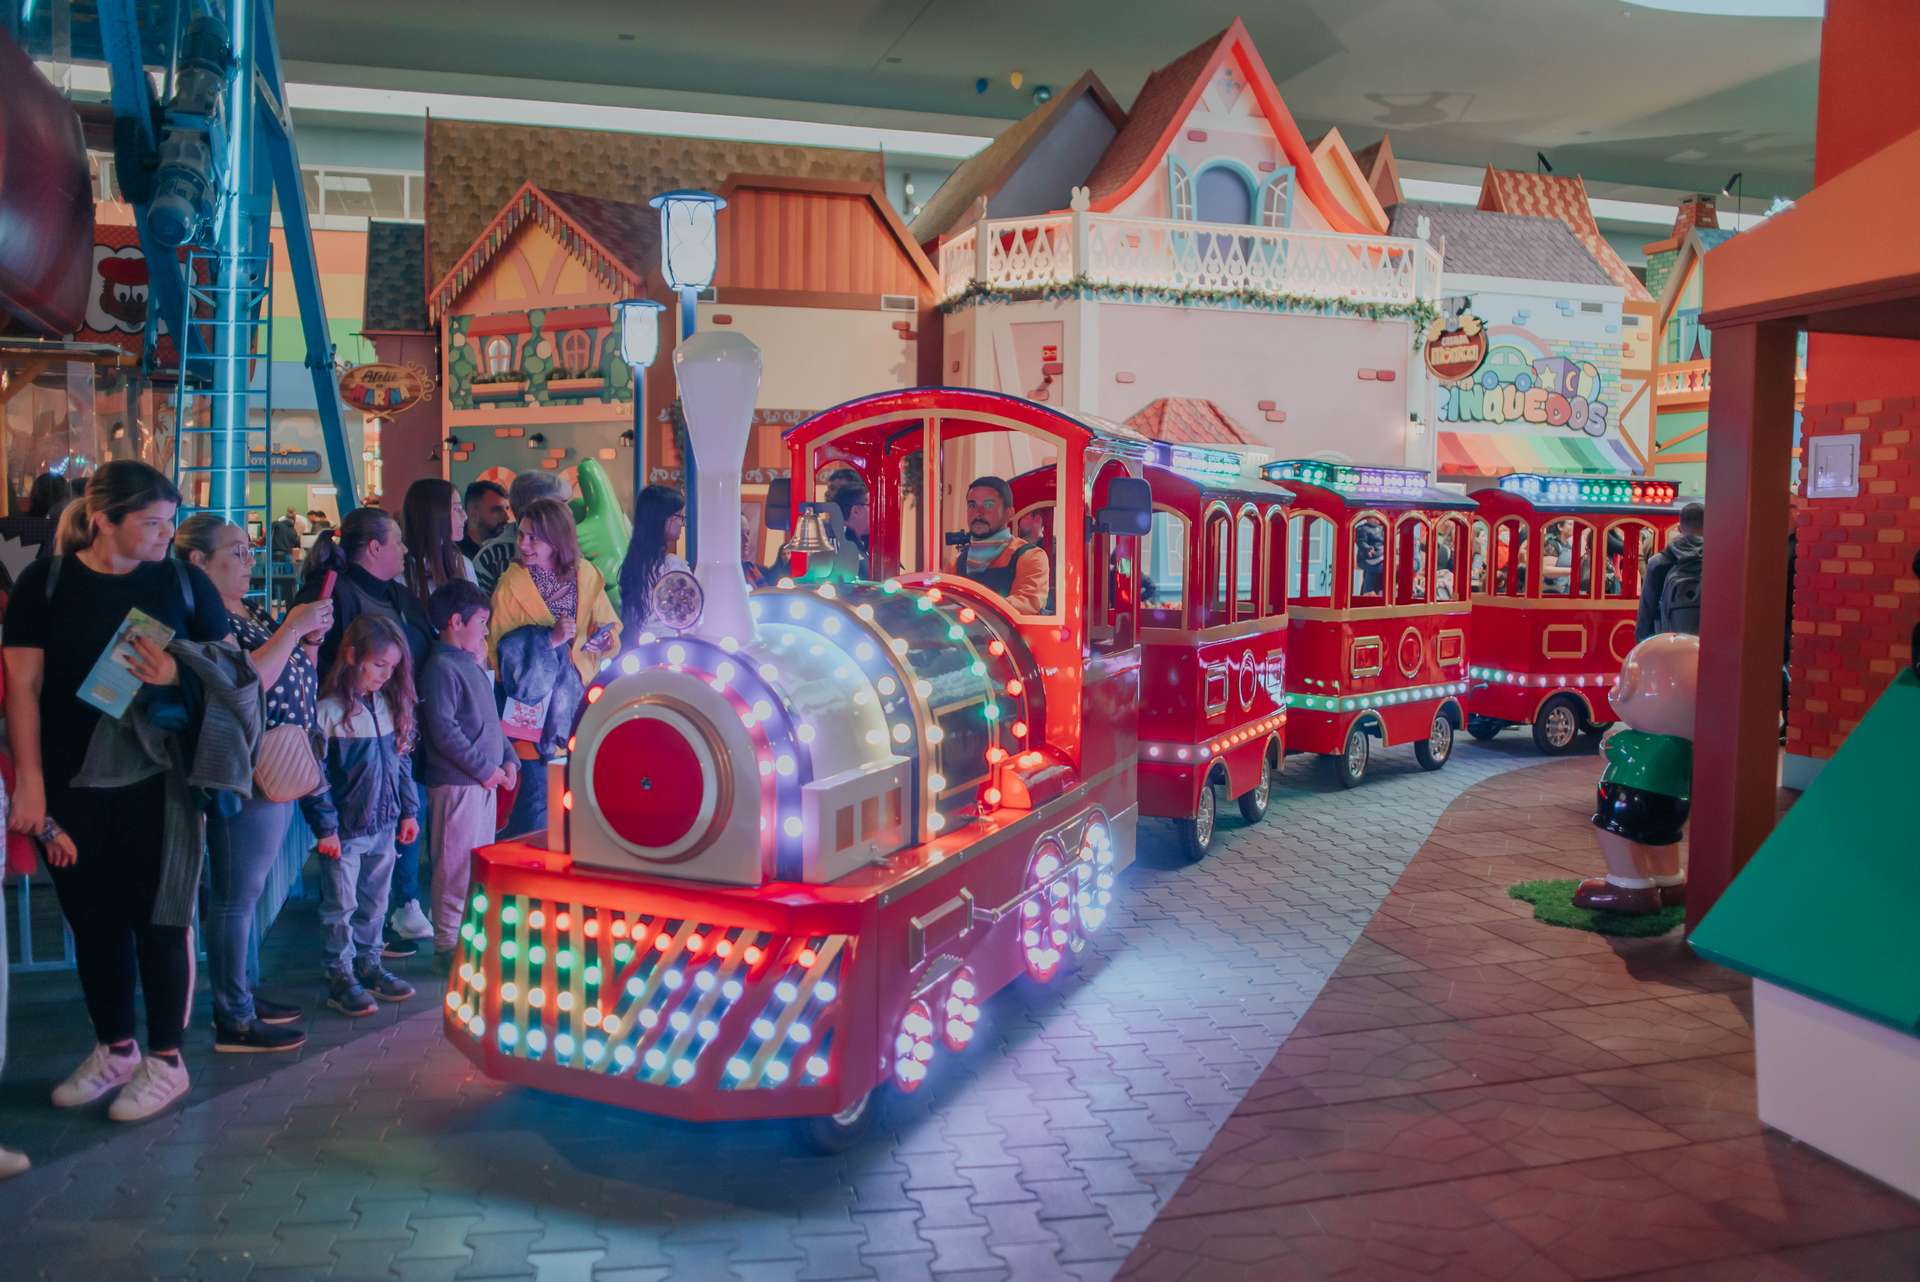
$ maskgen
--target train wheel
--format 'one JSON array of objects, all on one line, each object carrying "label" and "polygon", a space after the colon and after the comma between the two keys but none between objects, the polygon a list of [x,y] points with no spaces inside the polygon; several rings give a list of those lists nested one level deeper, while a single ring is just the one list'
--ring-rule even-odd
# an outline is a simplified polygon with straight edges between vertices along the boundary
[{"label": "train wheel", "polygon": [[1430,771],[1437,770],[1444,766],[1450,758],[1454,747],[1454,729],[1451,719],[1443,711],[1436,714],[1427,739],[1416,743],[1414,749],[1418,762],[1423,769]]},{"label": "train wheel", "polygon": [[1020,921],[1020,944],[1027,973],[1035,982],[1045,983],[1054,978],[1067,958],[1077,953],[1086,945],[1073,891],[1078,883],[1078,873],[1059,877],[1058,872],[1067,858],[1059,846],[1050,840],[1042,844],[1029,874],[1027,895],[1023,897]]},{"label": "train wheel", "polygon": [[1343,751],[1323,758],[1324,764],[1341,786],[1347,788],[1356,787],[1362,782],[1370,760],[1370,738],[1364,728],[1357,725],[1350,729]]},{"label": "train wheel", "polygon": [[841,1113],[829,1116],[795,1119],[795,1129],[802,1143],[816,1152],[827,1155],[842,1153],[857,1145],[870,1129],[875,1107],[876,1088]]},{"label": "train wheel", "polygon": [[1210,851],[1214,838],[1217,816],[1216,785],[1210,779],[1201,789],[1196,805],[1196,813],[1193,819],[1174,821],[1180,840],[1181,853],[1187,862],[1195,863],[1205,858]]},{"label": "train wheel", "polygon": [[1561,694],[1555,696],[1543,705],[1534,722],[1532,732],[1536,747],[1542,754],[1555,756],[1564,754],[1573,749],[1581,727],[1581,716],[1578,702],[1573,695]]},{"label": "train wheel", "polygon": [[1255,786],[1237,799],[1240,813],[1247,824],[1256,824],[1262,821],[1269,811],[1271,792],[1271,767],[1264,753],[1261,759],[1258,780]]},{"label": "train wheel", "polygon": [[1479,715],[1470,715],[1467,719],[1466,727],[1470,735],[1475,739],[1482,742],[1490,742],[1505,728],[1506,723],[1493,718]]}]

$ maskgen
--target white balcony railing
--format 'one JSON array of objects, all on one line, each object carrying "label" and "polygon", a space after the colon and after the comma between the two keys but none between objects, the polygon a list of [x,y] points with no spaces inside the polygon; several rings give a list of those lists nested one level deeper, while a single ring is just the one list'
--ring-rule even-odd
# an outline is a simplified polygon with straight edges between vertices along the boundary
[{"label": "white balcony railing", "polygon": [[990,289],[1015,291],[1068,284],[1079,277],[1096,286],[1174,291],[1213,291],[1359,303],[1404,304],[1438,299],[1441,259],[1437,249],[1425,240],[1076,213],[983,222],[941,245],[940,260],[944,298],[955,298],[977,282]]}]

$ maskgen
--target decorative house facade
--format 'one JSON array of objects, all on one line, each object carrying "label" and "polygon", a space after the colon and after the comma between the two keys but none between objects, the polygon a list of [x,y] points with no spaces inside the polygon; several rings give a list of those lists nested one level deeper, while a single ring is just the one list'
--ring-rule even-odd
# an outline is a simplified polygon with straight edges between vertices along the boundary
[{"label": "decorative house facade", "polygon": [[1152,75],[1124,113],[1091,72],[958,169],[915,222],[914,235],[936,248],[945,314],[942,381],[999,390],[1121,422],[1159,401],[1205,400],[1262,450],[1359,462],[1430,467],[1433,460],[1431,389],[1414,348],[1441,294],[1439,249],[1417,235],[1392,236],[1372,180],[1335,133],[1310,145],[1293,120],[1240,22]]},{"label": "decorative house facade", "polygon": [[1645,472],[1645,457],[1623,426],[1622,327],[1625,290],[1614,282],[1561,220],[1406,201],[1389,209],[1391,232],[1410,234],[1423,219],[1444,255],[1442,317],[1428,329],[1429,371],[1436,380],[1437,474],[1472,487],[1511,472]]},{"label": "decorative house facade", "polygon": [[[1737,234],[1734,230],[1719,228],[1715,203],[1710,196],[1694,196],[1680,203],[1672,234],[1666,240],[1646,245],[1648,286],[1656,298],[1655,419],[1651,461],[1657,475],[1679,481],[1685,489],[1698,494],[1704,486],[1708,430],[1712,335],[1700,322],[1709,252]],[[1806,339],[1801,337],[1796,372],[1796,410],[1804,402]]]}]

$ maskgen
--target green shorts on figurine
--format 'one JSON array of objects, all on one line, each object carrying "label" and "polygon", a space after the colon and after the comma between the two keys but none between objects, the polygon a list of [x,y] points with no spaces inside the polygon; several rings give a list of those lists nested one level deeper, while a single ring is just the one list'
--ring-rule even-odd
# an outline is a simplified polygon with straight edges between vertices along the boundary
[{"label": "green shorts on figurine", "polygon": [[1667,633],[1650,637],[1630,651],[1608,699],[1621,720],[1601,741],[1607,764],[1599,783],[1593,823],[1598,829],[1608,875],[1583,882],[1574,895],[1574,904],[1588,909],[1625,914],[1645,914],[1684,902],[1685,882],[1681,843],[1689,807],[1699,651],[1699,639],[1689,634]]}]

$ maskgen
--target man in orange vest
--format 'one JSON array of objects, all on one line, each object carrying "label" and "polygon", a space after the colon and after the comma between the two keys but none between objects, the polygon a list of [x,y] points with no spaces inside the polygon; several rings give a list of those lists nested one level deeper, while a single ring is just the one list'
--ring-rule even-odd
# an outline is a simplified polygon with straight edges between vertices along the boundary
[{"label": "man in orange vest", "polygon": [[976,581],[1007,598],[1018,613],[1045,614],[1050,588],[1050,567],[1045,550],[1015,536],[1011,528],[1014,500],[1009,483],[999,476],[983,476],[974,480],[967,489],[968,544],[959,549],[948,568],[950,573]]}]

